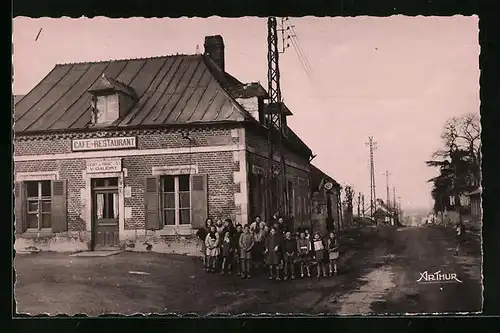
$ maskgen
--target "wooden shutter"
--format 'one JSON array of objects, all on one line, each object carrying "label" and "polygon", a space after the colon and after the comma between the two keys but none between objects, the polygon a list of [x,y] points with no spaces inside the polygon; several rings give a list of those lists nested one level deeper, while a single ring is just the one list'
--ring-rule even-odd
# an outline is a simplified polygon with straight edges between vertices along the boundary
[{"label": "wooden shutter", "polygon": [[25,187],[23,182],[15,182],[15,189],[14,193],[15,199],[15,229],[17,234],[23,233],[26,229],[27,225],[26,224],[25,207],[26,209],[25,191]]},{"label": "wooden shutter", "polygon": [[158,176],[154,176],[150,177],[146,177],[145,182],[145,200],[146,230],[156,230],[161,229],[161,222],[162,220],[160,212],[160,180]]},{"label": "wooden shutter", "polygon": [[208,216],[208,176],[205,174],[196,174],[191,176],[191,226],[196,229],[203,228],[205,221]]},{"label": "wooden shutter", "polygon": [[66,180],[52,180],[51,185],[52,199],[52,203],[51,205],[52,209],[51,213],[52,217],[51,219],[52,225],[52,232],[57,233],[67,231],[67,185]]}]

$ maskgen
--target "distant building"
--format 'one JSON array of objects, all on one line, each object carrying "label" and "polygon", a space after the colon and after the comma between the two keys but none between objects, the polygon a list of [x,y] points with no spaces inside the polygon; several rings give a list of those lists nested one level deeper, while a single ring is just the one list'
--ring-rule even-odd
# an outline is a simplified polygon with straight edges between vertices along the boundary
[{"label": "distant building", "polygon": [[[311,188],[311,195],[313,199],[312,223],[313,229],[324,232],[329,231],[342,229],[341,220],[340,193],[341,187],[339,183],[318,168],[311,164],[310,180]],[[315,204],[321,204],[323,209],[317,205]]]}]

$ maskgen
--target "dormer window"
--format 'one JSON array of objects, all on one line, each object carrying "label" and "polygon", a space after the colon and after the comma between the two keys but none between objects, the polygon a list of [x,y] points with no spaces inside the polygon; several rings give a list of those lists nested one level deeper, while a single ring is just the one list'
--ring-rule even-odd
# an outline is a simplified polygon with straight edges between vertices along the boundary
[{"label": "dormer window", "polygon": [[93,111],[92,120],[93,124],[98,125],[103,125],[111,123],[119,118],[119,99],[117,94],[112,94],[110,95],[106,95],[96,96],[96,104]]},{"label": "dormer window", "polygon": [[96,83],[88,92],[92,95],[92,115],[91,117],[93,126],[105,126],[110,125],[127,114],[137,101],[137,96],[134,90],[126,85],[104,75],[100,78]]}]

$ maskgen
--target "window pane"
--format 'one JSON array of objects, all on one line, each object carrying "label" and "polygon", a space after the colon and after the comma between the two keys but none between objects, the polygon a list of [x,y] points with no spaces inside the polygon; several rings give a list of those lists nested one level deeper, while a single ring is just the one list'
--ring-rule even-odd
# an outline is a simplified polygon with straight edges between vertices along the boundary
[{"label": "window pane", "polygon": [[38,182],[34,181],[27,181],[26,184],[27,197],[38,197]]},{"label": "window pane", "polygon": [[45,214],[41,214],[42,218],[41,223],[41,227],[44,228],[51,228],[51,214],[49,213],[43,213]]},{"label": "window pane", "polygon": [[190,183],[189,185],[190,180],[190,176],[188,175],[180,175],[182,176],[178,176],[179,180],[179,191],[189,191],[190,187]]},{"label": "window pane", "polygon": [[190,218],[190,209],[181,209],[179,210],[180,214],[180,220],[179,224],[189,224],[191,223]]},{"label": "window pane", "polygon": [[163,182],[163,191],[166,192],[173,192],[175,191],[174,182],[174,177],[172,176],[166,176],[162,178]]},{"label": "window pane", "polygon": [[175,207],[175,193],[165,193],[164,196],[163,208],[169,208],[174,209]]},{"label": "window pane", "polygon": [[167,209],[169,210],[164,210],[164,224],[167,225],[175,225],[175,210],[171,209]]},{"label": "window pane", "polygon": [[30,229],[38,229],[38,221],[37,214],[27,214],[27,227]]},{"label": "window pane", "polygon": [[103,193],[99,193],[96,197],[96,216],[98,219],[102,219],[104,216],[104,195]]},{"label": "window pane", "polygon": [[38,203],[39,205],[38,201],[28,201],[28,212],[30,213],[34,213],[38,212]]},{"label": "window pane", "polygon": [[190,193],[188,192],[183,192],[179,193],[179,207],[182,208],[189,208],[190,206]]},{"label": "window pane", "polygon": [[50,213],[51,211],[51,201],[49,200],[44,200],[42,203],[42,212],[46,213]]},{"label": "window pane", "polygon": [[50,197],[51,195],[51,181],[47,180],[46,181],[42,181],[41,184],[42,190],[41,195],[44,197]]},{"label": "window pane", "polygon": [[107,178],[108,186],[118,186],[118,178],[109,178],[108,180]]},{"label": "window pane", "polygon": [[114,219],[117,214],[117,207],[115,203],[115,194],[113,193],[106,193],[104,197],[104,205],[105,209],[104,210],[104,214],[103,218]]},{"label": "window pane", "polygon": [[97,179],[93,179],[93,187],[104,187],[105,185],[105,179],[103,178],[99,178]]}]

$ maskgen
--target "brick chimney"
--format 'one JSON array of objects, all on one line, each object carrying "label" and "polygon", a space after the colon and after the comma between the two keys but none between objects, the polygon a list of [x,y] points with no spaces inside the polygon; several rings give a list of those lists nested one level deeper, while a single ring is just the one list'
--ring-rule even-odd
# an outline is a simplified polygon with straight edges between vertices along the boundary
[{"label": "brick chimney", "polygon": [[206,36],[204,45],[205,51],[205,55],[209,56],[220,69],[224,72],[225,70],[224,44],[222,36],[218,35],[214,36]]}]

